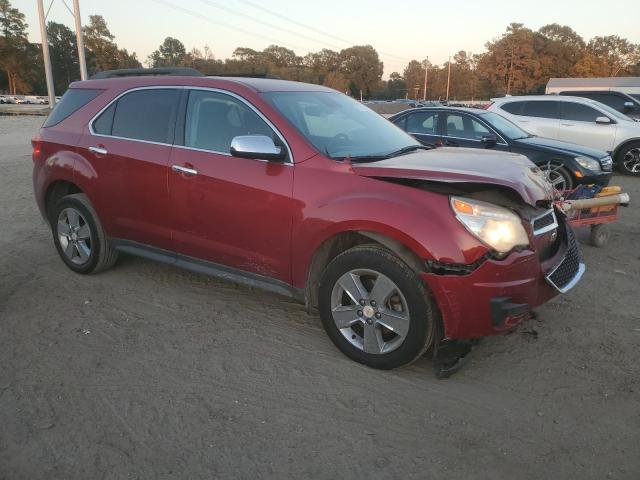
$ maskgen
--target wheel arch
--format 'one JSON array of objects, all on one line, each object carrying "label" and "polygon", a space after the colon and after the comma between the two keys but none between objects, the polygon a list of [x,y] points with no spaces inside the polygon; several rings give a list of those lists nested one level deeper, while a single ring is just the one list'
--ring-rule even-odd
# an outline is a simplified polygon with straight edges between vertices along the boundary
[{"label": "wheel arch", "polygon": [[617,158],[618,155],[624,148],[633,143],[640,143],[640,136],[635,138],[628,139],[616,147],[612,153],[612,157],[613,161],[617,163],[618,159]]},{"label": "wheel arch", "polygon": [[58,201],[65,196],[78,193],[85,193],[77,184],[72,181],[60,179],[62,180],[56,180],[50,183],[47,188],[44,197],[44,209],[47,220],[51,223],[51,212]]},{"label": "wheel arch", "polygon": [[377,232],[366,230],[352,230],[339,232],[324,240],[312,255],[304,291],[305,304],[308,311],[316,310],[318,303],[318,295],[320,278],[328,264],[341,253],[357,245],[377,245],[395,254],[412,269],[417,272],[424,269],[424,263],[417,254],[401,241]]}]

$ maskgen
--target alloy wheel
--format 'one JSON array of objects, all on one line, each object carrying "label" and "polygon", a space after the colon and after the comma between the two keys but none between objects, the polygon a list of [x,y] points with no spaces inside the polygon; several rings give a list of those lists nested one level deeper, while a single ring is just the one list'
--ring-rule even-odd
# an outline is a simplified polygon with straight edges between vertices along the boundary
[{"label": "alloy wheel", "polygon": [[86,220],[80,212],[73,208],[69,207],[62,210],[58,216],[57,227],[57,233],[61,248],[66,258],[75,264],[82,265],[88,262],[91,256],[92,250],[92,240],[90,227]]},{"label": "alloy wheel", "polygon": [[567,181],[564,175],[561,171],[562,165],[547,164],[540,166],[541,170],[545,175],[548,180],[552,185],[555,190],[563,191],[568,189]]},{"label": "alloy wheel", "polygon": [[640,148],[633,148],[626,152],[622,162],[625,169],[626,170],[631,173],[636,174],[640,173]]},{"label": "alloy wheel", "polygon": [[410,322],[410,314],[407,302],[399,288],[390,278],[376,271],[367,269],[350,270],[340,277],[333,288],[331,298],[331,310],[334,323],[344,337],[356,348],[369,354],[380,354],[392,352],[402,344],[408,333]]}]

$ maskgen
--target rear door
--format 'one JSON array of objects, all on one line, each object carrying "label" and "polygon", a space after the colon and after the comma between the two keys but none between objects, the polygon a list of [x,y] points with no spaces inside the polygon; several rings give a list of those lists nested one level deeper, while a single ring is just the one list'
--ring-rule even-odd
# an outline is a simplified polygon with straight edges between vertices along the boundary
[{"label": "rear door", "polygon": [[398,125],[424,145],[435,146],[439,144],[442,140],[438,119],[442,112],[434,110],[427,110],[423,111],[419,111],[407,114],[399,121]]},{"label": "rear door", "polygon": [[558,139],[564,141],[578,144],[605,151],[611,151],[613,147],[614,143],[617,125],[612,118],[610,124],[600,124],[595,122],[598,117],[609,117],[591,106],[580,103],[566,101],[562,103],[562,118],[559,131]]},{"label": "rear door", "polygon": [[99,179],[96,183],[98,190],[97,200],[100,204],[101,216],[111,236],[129,240],[165,249],[172,249],[171,230],[168,221],[168,198],[167,177],[169,156],[174,135],[176,115],[181,89],[173,88],[145,88],[133,90],[121,96],[100,113],[90,125],[88,134],[84,135],[79,146],[81,154],[91,163]]},{"label": "rear door", "polygon": [[547,138],[558,138],[558,131],[560,120],[560,102],[551,100],[529,100],[524,103],[521,115],[515,118],[517,124],[526,130],[535,135]]},{"label": "rear door", "polygon": [[178,253],[228,266],[290,283],[290,239],[294,205],[292,194],[294,168],[290,157],[283,163],[235,157],[230,155],[230,143],[235,136],[253,134],[267,135],[286,149],[280,137],[262,115],[245,101],[229,92],[214,90],[192,89],[188,96],[182,137],[172,151],[170,163],[173,169],[169,174],[170,216]]}]

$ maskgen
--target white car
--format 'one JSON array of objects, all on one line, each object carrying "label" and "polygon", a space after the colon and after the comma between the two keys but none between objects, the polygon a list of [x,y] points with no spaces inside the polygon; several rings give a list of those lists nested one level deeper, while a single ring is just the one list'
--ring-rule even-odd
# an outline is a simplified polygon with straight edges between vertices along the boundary
[{"label": "white car", "polygon": [[487,108],[509,119],[531,134],[577,144],[609,152],[620,170],[625,173],[640,176],[640,123],[600,102],[580,97],[564,97],[553,95],[542,95],[540,96],[517,96],[492,99],[492,104]]}]

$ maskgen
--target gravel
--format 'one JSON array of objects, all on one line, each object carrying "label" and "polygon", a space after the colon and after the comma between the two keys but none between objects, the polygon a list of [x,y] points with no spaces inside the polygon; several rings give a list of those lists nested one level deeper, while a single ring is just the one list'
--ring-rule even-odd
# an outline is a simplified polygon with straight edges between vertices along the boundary
[{"label": "gravel", "polygon": [[[37,210],[32,193],[29,139],[37,132],[42,117],[0,117],[0,479],[239,478],[324,478],[605,479],[637,479],[640,471],[640,214],[636,206],[623,210],[607,246],[597,249],[587,244],[588,232],[579,232],[588,269],[577,288],[537,310],[539,315],[513,334],[486,339],[472,353],[472,363],[448,380],[436,380],[426,358],[407,368],[381,372],[358,365],[339,353],[323,332],[318,317],[306,315],[302,307],[281,297],[133,257],[122,257],[114,269],[96,276],[79,276],[68,270],[57,256],[49,232]],[[613,180],[631,194],[632,202],[640,200],[640,178],[618,177]]]}]

